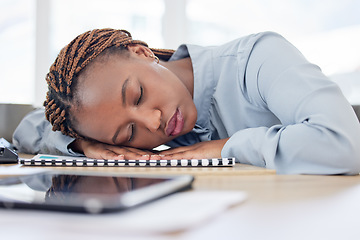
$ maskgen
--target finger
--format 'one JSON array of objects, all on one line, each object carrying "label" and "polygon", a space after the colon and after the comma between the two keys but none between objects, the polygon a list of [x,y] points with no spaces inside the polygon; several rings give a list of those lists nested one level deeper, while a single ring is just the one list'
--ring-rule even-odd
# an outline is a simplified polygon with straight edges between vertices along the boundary
[{"label": "finger", "polygon": [[193,153],[189,151],[182,151],[184,152],[180,152],[172,154],[168,154],[163,156],[162,159],[168,160],[175,159],[191,159],[195,158]]},{"label": "finger", "polygon": [[152,154],[154,155],[146,154],[140,154],[132,152],[128,152],[130,153],[125,154],[125,159],[142,160],[159,160],[161,159],[160,155],[156,155]]},{"label": "finger", "polygon": [[118,157],[124,159],[130,160],[128,159],[143,159],[145,160],[149,159],[149,153],[151,153],[151,152],[140,150],[142,149],[138,149],[129,147],[111,146],[109,148],[110,152],[111,151],[120,156]]},{"label": "finger", "polygon": [[148,150],[135,148],[129,147],[123,147],[121,148],[128,150],[126,151],[131,152],[141,155],[150,155],[154,153]]},{"label": "finger", "polygon": [[155,154],[151,155],[150,156],[150,160],[159,160],[164,159],[162,158],[166,155],[162,155]]},{"label": "finger", "polygon": [[191,150],[194,147],[192,146],[187,146],[183,147],[179,147],[166,150],[160,152],[160,154],[166,155],[180,153]]},{"label": "finger", "polygon": [[105,150],[101,152],[100,151],[99,157],[95,157],[101,159],[105,159],[110,160],[108,159],[118,160],[122,160],[124,159],[124,155],[122,154],[118,154],[112,151],[112,150],[107,149]]},{"label": "finger", "polygon": [[140,159],[144,159],[146,160],[150,157],[142,157],[144,156],[146,152],[141,151],[139,152],[135,152],[130,149],[120,147],[116,147],[110,146],[98,152],[99,157],[98,155],[96,158],[107,159],[119,160]]},{"label": "finger", "polygon": [[164,155],[150,155],[148,154],[142,155],[131,153],[130,155],[130,153],[125,155],[125,159],[143,160],[161,160],[163,156]]},{"label": "finger", "polygon": [[150,155],[148,154],[140,154],[135,152],[129,151],[124,153],[124,159],[127,160],[148,160],[150,159]]}]

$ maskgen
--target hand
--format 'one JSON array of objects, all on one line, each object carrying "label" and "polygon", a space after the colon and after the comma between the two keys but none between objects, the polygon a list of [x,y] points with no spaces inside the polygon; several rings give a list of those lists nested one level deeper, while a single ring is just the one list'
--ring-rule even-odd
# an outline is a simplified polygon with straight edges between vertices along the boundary
[{"label": "hand", "polygon": [[229,138],[224,139],[208,141],[206,142],[201,142],[193,145],[166,150],[161,152],[161,158],[169,160],[174,159],[191,159],[214,158],[221,158],[221,151],[223,147]]},{"label": "hand", "polygon": [[122,160],[126,159],[141,160],[148,160],[152,159],[157,160],[161,158],[160,156],[148,150],[144,150],[135,148],[120,146],[116,146],[103,143],[99,142],[76,139],[70,146],[72,150],[79,152],[83,152],[86,157],[96,159],[105,159]]}]

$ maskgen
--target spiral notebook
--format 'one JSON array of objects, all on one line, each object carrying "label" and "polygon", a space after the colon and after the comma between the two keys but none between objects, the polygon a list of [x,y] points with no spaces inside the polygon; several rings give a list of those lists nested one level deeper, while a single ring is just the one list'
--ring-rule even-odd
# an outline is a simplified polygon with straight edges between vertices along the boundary
[{"label": "spiral notebook", "polygon": [[92,159],[84,157],[73,157],[65,156],[49,155],[39,154],[30,159],[20,158],[19,163],[25,166],[46,166],[77,167],[75,166],[82,167],[231,167],[235,165],[235,158],[221,158],[201,159],[159,160],[106,160]]}]

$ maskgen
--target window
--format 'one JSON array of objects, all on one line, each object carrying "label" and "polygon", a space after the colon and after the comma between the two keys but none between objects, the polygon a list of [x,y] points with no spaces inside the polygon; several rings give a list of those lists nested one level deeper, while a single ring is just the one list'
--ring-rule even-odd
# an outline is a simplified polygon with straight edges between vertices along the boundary
[{"label": "window", "polygon": [[154,0],[150,1],[146,0],[92,0],[52,0],[51,9],[51,26],[50,30],[51,52],[52,57],[55,58],[60,49],[81,33],[96,28],[112,28],[125,29],[130,31],[134,39],[146,40],[149,45],[161,47],[163,44],[161,30],[161,21],[164,9],[163,0]]},{"label": "window", "polygon": [[291,1],[281,0],[254,0],[250,1],[244,0],[222,0],[220,5],[218,0],[189,0],[187,6],[188,27],[187,31],[188,41],[196,44],[207,45],[220,44],[247,34],[264,31],[274,31],[283,35],[303,53],[308,60],[320,66],[323,72],[330,77],[333,81],[337,82],[351,104],[360,104],[360,43],[360,0],[346,0],[342,1],[334,0],[295,0]]},{"label": "window", "polygon": [[34,97],[34,77],[35,35],[35,14],[34,16],[35,1],[29,0],[3,0],[0,4],[0,51],[1,55],[0,60],[0,102],[11,103],[30,103]]},{"label": "window", "polygon": [[222,0],[220,5],[218,0],[190,0],[187,6],[189,41],[198,44],[220,44],[244,35],[264,31],[274,31],[283,35],[302,51],[307,58],[322,67],[324,72],[329,75],[336,73],[351,71],[360,66],[360,56],[354,53],[360,52],[360,10],[360,2],[356,0],[347,0],[343,1],[333,0],[322,1],[302,0],[287,1],[283,0],[255,0],[251,1],[243,0]]},{"label": "window", "polygon": [[0,103],[29,103],[40,107],[45,98],[46,88],[45,76],[50,66],[55,59],[59,51],[63,47],[75,37],[81,33],[91,29],[109,27],[129,30],[135,39],[146,40],[149,45],[160,48],[164,45],[161,30],[161,24],[164,7],[163,0],[121,0],[75,0],[3,0],[0,4],[0,50],[2,54],[0,61],[0,90],[7,89],[0,94]]},{"label": "window", "polygon": [[1,0],[0,5],[0,50],[2,55],[0,59],[0,102],[11,103],[31,103],[39,107],[45,97],[46,88],[45,75],[60,49],[79,34],[91,29],[108,27],[126,29],[130,31],[135,39],[145,40],[151,47],[175,48],[182,43],[188,43],[204,45],[212,45],[221,44],[244,35],[262,31],[277,31],[291,41],[308,59],[321,67],[323,72],[339,83],[351,103],[360,103],[360,84],[354,80],[360,77],[360,20],[360,1],[356,0],[295,0],[291,1],[281,0],[268,1],[264,0],[150,0],[8,0]]}]

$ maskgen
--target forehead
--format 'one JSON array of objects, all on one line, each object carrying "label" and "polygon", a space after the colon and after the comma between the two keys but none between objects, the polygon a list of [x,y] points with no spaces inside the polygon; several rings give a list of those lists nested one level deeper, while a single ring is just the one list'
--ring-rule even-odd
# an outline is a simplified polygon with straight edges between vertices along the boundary
[{"label": "forehead", "polygon": [[89,68],[84,74],[79,77],[78,95],[77,97],[83,107],[92,106],[102,100],[106,101],[115,96],[114,92],[116,92],[121,86],[125,80],[125,74],[122,70],[123,68],[121,65],[120,61],[114,59],[114,61],[101,62],[97,62],[93,64],[88,66]]},{"label": "forehead", "polygon": [[73,109],[71,113],[76,121],[75,129],[82,135],[88,137],[98,136],[99,134],[98,130],[104,129],[104,125],[110,125],[111,123],[110,119],[114,118],[116,112],[120,111],[121,105],[121,94],[122,86],[126,78],[120,67],[118,61],[109,61],[108,63],[100,62],[101,63],[92,64],[86,73],[81,76],[78,87],[77,96],[77,101],[79,104]]}]

